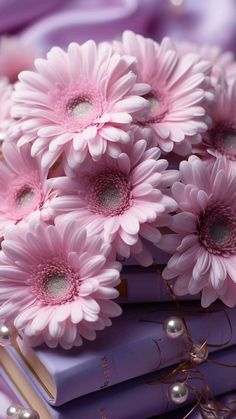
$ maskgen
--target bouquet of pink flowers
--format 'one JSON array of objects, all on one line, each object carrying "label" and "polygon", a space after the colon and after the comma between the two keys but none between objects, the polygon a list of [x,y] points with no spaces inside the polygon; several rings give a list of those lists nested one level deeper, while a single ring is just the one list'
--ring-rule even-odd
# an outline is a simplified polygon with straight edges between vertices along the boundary
[{"label": "bouquet of pink flowers", "polygon": [[93,340],[97,331],[112,324],[110,318],[121,314],[121,307],[111,300],[118,296],[117,286],[120,281],[121,261],[134,257],[141,266],[150,266],[153,261],[147,242],[171,254],[163,275],[165,279],[176,278],[174,292],[178,295],[202,293],[202,304],[205,308],[219,297],[228,306],[236,306],[236,66],[233,55],[216,49],[185,44],[176,45],[166,38],[159,44],[127,30],[121,41],[97,44],[91,40],[83,44],[71,43],[66,51],[56,47],[49,51],[46,58],[36,58],[34,70],[21,71],[18,81],[12,84],[12,67],[10,80],[0,79],[0,137],[2,141],[2,152],[0,166],[0,229],[1,241],[0,264],[0,319],[9,327],[14,326],[30,345],[35,346],[44,342],[51,347],[61,346],[66,349],[81,345],[83,338]]}]

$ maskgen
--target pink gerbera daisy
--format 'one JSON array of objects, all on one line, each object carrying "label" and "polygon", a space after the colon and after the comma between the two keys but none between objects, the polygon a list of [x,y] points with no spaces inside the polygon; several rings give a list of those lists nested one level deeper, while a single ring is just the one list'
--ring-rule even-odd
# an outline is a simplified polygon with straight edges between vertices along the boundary
[{"label": "pink gerbera daisy", "polygon": [[[191,142],[199,142],[201,137],[200,133],[206,131],[208,120],[206,116],[205,103],[206,99],[212,99],[212,94],[209,93],[209,76],[211,68],[210,63],[201,60],[201,57],[197,54],[187,54],[182,57],[179,56],[174,45],[166,37],[160,45],[151,39],[147,39],[130,31],[126,31],[123,35],[123,43],[115,42],[114,47],[117,51],[137,57],[137,63],[138,81],[147,83],[151,85],[151,92],[144,96],[150,102],[150,111],[145,116],[141,118],[137,116],[136,120],[145,126],[149,126],[153,132],[155,137],[155,141],[162,150],[166,152],[174,151],[183,154],[187,153],[191,147]],[[182,144],[187,142],[187,146]],[[187,148],[186,152],[183,148]]]},{"label": "pink gerbera daisy", "polygon": [[142,243],[141,237],[156,243],[160,240],[160,232],[152,224],[157,225],[167,213],[173,211],[176,207],[175,201],[167,195],[167,189],[178,177],[178,171],[172,170],[166,170],[168,165],[166,160],[160,159],[160,150],[156,147],[147,150],[147,142],[141,139],[137,140],[135,131],[133,135],[136,140],[126,147],[117,159],[107,157],[102,159],[99,163],[93,163],[87,167],[81,167],[75,179],[55,179],[55,187],[64,195],[56,197],[51,203],[51,208],[60,215],[62,211],[67,214],[61,217],[63,224],[66,220],[75,219],[86,225],[89,234],[103,234],[104,240],[112,243],[119,256],[127,258],[132,254],[144,265],[148,265],[152,263],[151,255]]},{"label": "pink gerbera daisy", "polygon": [[67,224],[64,228],[60,226],[47,225],[42,222],[29,222],[7,229],[0,256],[0,283],[1,287],[0,300],[0,318],[7,325],[14,325],[18,331],[23,333],[30,345],[35,346],[44,342],[51,347],[55,347],[59,344],[66,349],[82,344],[82,338],[93,340],[96,335],[95,331],[111,324],[110,318],[121,314],[121,308],[109,299],[118,297],[118,292],[114,287],[120,283],[119,275],[120,263],[110,260],[110,246],[103,243],[102,239],[95,235],[87,239],[86,230],[78,230],[78,226],[74,223]]},{"label": "pink gerbera daisy", "polygon": [[229,171],[224,158],[217,159],[212,168],[207,162],[201,161],[197,156],[191,156],[189,160],[181,163],[180,168],[181,182],[176,182],[172,188],[172,193],[179,206],[178,213],[172,217],[172,222],[168,225],[175,233],[163,236],[160,247],[173,254],[163,272],[164,279],[177,278],[174,289],[176,295],[195,294],[202,291],[202,305],[206,307],[219,297],[228,306],[236,306],[236,204],[236,177]]},{"label": "pink gerbera daisy", "polygon": [[235,105],[236,101],[236,79],[233,83],[227,84],[225,80],[221,79],[215,87],[215,94],[216,100],[214,105],[211,109],[212,126],[205,134],[204,132],[202,143],[196,146],[193,150],[196,154],[198,154],[204,159],[214,159],[223,155],[227,160],[228,165],[232,171],[236,174],[236,109]]},{"label": "pink gerbera daisy", "polygon": [[6,79],[0,79],[0,107],[1,111],[0,118],[0,143],[6,139],[7,135],[7,131],[11,122],[11,118],[10,114],[12,102],[11,97],[12,99],[12,88],[10,84],[9,85]]},{"label": "pink gerbera daisy", "polygon": [[29,144],[19,149],[13,142],[4,142],[2,147],[3,155],[3,159],[0,163],[0,237],[2,237],[7,226],[16,223],[33,215],[42,217],[46,220],[50,219],[52,215],[50,208],[50,201],[57,193],[51,189],[50,180],[47,180],[47,171],[42,171],[38,159],[31,157]]},{"label": "pink gerbera daisy", "polygon": [[20,81],[16,86],[16,91],[14,97],[16,103],[13,107],[13,115],[20,119],[18,126],[22,129],[23,134],[19,140],[18,145],[33,141],[32,150],[32,155],[42,155],[42,166],[51,166],[64,151],[68,166],[73,167],[83,161],[89,151],[94,160],[98,160],[103,153],[119,154],[120,150],[118,144],[129,142],[127,128],[132,120],[132,113],[137,112],[142,114],[149,106],[148,101],[139,95],[145,95],[150,89],[149,85],[142,83],[136,84],[136,75],[134,71],[134,58],[113,53],[111,46],[102,44],[98,46],[91,40],[81,45],[74,43],[70,44],[67,52],[55,47],[47,55],[47,59],[39,59],[35,61],[36,72],[22,72],[19,77]]},{"label": "pink gerbera daisy", "polygon": [[17,37],[14,36],[0,37],[0,77],[6,77],[10,83],[14,83],[17,81],[19,73],[24,70],[28,70],[32,69],[35,58],[39,56],[37,53],[35,46],[30,45],[26,44]]},{"label": "pink gerbera daisy", "polygon": [[222,73],[222,69],[225,74],[228,81],[230,82],[235,79],[236,70],[236,66],[235,57],[233,53],[228,51],[222,52],[221,48],[217,46],[204,45],[200,45],[187,42],[181,42],[176,44],[179,55],[183,56],[188,53],[193,52],[197,53],[205,60],[210,61],[212,65],[211,78],[213,83],[216,83],[218,79]]}]

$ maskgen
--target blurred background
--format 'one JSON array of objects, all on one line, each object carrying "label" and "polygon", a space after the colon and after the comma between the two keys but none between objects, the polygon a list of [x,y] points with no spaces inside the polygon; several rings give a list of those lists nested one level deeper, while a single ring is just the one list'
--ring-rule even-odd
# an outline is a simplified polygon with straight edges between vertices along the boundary
[{"label": "blurred background", "polygon": [[214,45],[218,44],[225,50],[236,50],[235,36],[236,32],[236,0],[39,0],[0,0],[0,35],[17,34],[24,45],[33,44],[42,56],[51,46],[56,45],[64,47],[71,41],[82,42],[90,38],[100,41],[118,37],[123,30],[130,29],[158,40],[167,35],[176,40],[181,40]]}]

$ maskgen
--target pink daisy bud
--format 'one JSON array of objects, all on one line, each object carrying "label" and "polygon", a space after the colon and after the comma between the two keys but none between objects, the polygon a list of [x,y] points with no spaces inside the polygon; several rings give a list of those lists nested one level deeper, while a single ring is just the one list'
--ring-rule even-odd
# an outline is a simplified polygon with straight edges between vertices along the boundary
[{"label": "pink daisy bud", "polygon": [[168,226],[175,233],[163,236],[159,246],[164,250],[173,254],[163,272],[163,278],[168,279],[177,278],[174,289],[176,295],[195,294],[202,291],[202,304],[205,308],[219,297],[227,305],[231,307],[236,305],[236,273],[235,269],[236,263],[236,178],[228,169],[225,159],[217,159],[212,167],[207,162],[201,161],[197,156],[191,156],[188,161],[184,161],[180,165],[181,182],[176,182],[172,188],[172,193],[179,206],[178,213],[172,217],[172,221]]},{"label": "pink daisy bud", "polygon": [[12,120],[10,114],[12,103],[12,86],[8,83],[6,79],[0,79],[0,107],[1,111],[0,118],[0,143],[6,139],[7,135],[7,131]]},{"label": "pink daisy bud", "polygon": [[6,77],[10,83],[14,83],[18,80],[18,76],[21,71],[25,70],[29,70],[33,68],[34,61],[38,55],[35,46],[33,47],[32,45],[26,44],[17,37],[11,36],[6,37],[0,37],[0,77]]},{"label": "pink daisy bud", "polygon": [[120,264],[110,259],[110,246],[104,243],[101,238],[95,235],[87,239],[86,230],[79,230],[77,224],[72,222],[63,227],[59,226],[47,225],[42,222],[30,222],[7,228],[0,256],[0,283],[1,287],[0,300],[0,319],[8,325],[12,325],[25,336],[28,344],[36,346],[44,342],[51,347],[61,346],[66,349],[83,344],[81,339],[95,340],[96,332],[111,324],[110,318],[121,314],[120,306],[109,300],[118,296],[118,292],[114,287],[118,285],[120,281],[119,276]]},{"label": "pink daisy bud", "polygon": [[136,120],[143,125],[149,127],[153,133],[155,138],[155,142],[163,151],[167,152],[174,151],[179,154],[188,154],[189,147],[191,151],[191,142],[199,142],[201,138],[201,133],[206,131],[209,121],[206,115],[205,105],[206,101],[214,99],[210,89],[210,76],[211,67],[210,63],[202,60],[200,55],[192,53],[180,57],[175,47],[167,37],[159,44],[152,40],[136,34],[130,31],[126,31],[123,35],[123,42],[114,42],[114,49],[120,53],[129,54],[137,58],[137,63],[138,81],[148,83],[151,87],[151,92],[145,95],[150,104],[150,111],[145,116],[141,118],[137,116]]},{"label": "pink daisy bud", "polygon": [[160,232],[153,224],[158,224],[166,214],[176,209],[176,203],[168,194],[168,189],[179,176],[178,171],[174,170],[167,170],[168,162],[160,158],[160,151],[156,146],[147,150],[147,142],[136,137],[137,133],[133,132],[133,141],[129,146],[123,147],[123,151],[117,159],[109,157],[101,159],[100,162],[83,165],[77,173],[74,179],[66,178],[55,179],[53,185],[62,194],[51,201],[51,207],[54,212],[66,214],[58,217],[63,224],[68,220],[75,219],[86,226],[89,235],[102,234],[105,241],[112,242],[113,247],[119,256],[127,258],[132,254],[141,264],[147,266],[152,263],[151,255],[143,244],[142,237],[156,244],[160,239]]},{"label": "pink daisy bud", "polygon": [[50,208],[50,201],[57,193],[50,187],[50,181],[47,177],[47,171],[42,171],[38,159],[31,157],[29,144],[19,148],[13,142],[4,142],[2,147],[3,155],[3,159],[0,163],[0,238],[4,235],[5,230],[8,225],[15,224],[22,220],[25,220],[32,216],[41,217],[45,220],[50,220],[53,214]]},{"label": "pink daisy bud", "polygon": [[204,132],[202,143],[193,148],[193,152],[205,159],[212,159],[213,163],[215,158],[223,156],[225,157],[229,168],[236,174],[236,109],[235,105],[236,101],[236,80],[228,85],[224,79],[221,79],[215,87],[215,104],[210,108],[210,112],[212,120],[212,126],[205,134]]},{"label": "pink daisy bud", "polygon": [[131,122],[133,113],[142,114],[149,106],[148,101],[141,97],[149,92],[150,88],[146,83],[136,83],[136,75],[134,71],[134,57],[122,56],[113,53],[111,45],[106,44],[96,45],[92,40],[81,45],[74,43],[70,44],[67,53],[59,48],[52,48],[47,55],[47,59],[39,59],[35,61],[36,72],[22,72],[19,77],[20,81],[16,86],[16,91],[13,96],[15,103],[13,107],[13,115],[19,119],[18,125],[23,133],[17,144],[21,145],[27,142],[32,142],[32,155],[42,155],[42,167],[51,166],[63,152],[69,167],[74,167],[83,162],[88,152],[96,162],[106,152],[117,155],[120,151],[119,144],[130,142],[127,128]]}]

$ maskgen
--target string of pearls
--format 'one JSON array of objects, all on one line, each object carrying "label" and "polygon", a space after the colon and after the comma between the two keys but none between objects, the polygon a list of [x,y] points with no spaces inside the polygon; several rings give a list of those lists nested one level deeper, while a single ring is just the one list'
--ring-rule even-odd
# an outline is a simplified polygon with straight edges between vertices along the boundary
[{"label": "string of pearls", "polygon": [[[189,355],[189,360],[192,364],[196,365],[200,364],[206,360],[208,356],[208,349],[205,343],[201,344],[199,343],[193,342],[191,338],[188,334],[183,320],[179,317],[174,316],[166,319],[163,324],[163,328],[165,333],[168,338],[172,339],[176,339],[180,338],[185,339],[190,346]],[[189,388],[188,390],[187,379],[185,382],[177,381],[169,386],[168,391],[168,395],[170,400],[176,404],[182,404],[186,402],[188,398],[189,394]]]},{"label": "string of pearls", "polygon": [[6,412],[7,418],[24,419],[40,419],[39,414],[34,410],[29,408],[25,408],[19,405],[12,405],[10,406],[9,406]]},{"label": "string of pearls", "polygon": [[[173,339],[181,338],[185,340],[189,348],[188,353],[189,369],[206,361],[208,357],[208,349],[207,342],[202,343],[194,342],[187,330],[184,321],[181,317],[174,316],[166,319],[163,324],[163,328],[165,333],[168,338]],[[207,391],[208,387],[206,384],[206,394],[201,395],[206,396],[206,400],[199,400],[199,406],[201,410],[201,414],[204,419],[225,419],[225,413],[230,413],[230,411],[227,407],[225,408],[215,400],[210,398],[212,397],[211,393],[208,395],[211,397],[207,397]],[[177,381],[169,385],[168,390],[168,397],[173,403],[181,405],[187,401],[189,396],[188,378],[182,381]]]}]

